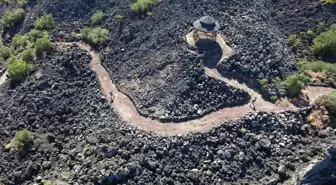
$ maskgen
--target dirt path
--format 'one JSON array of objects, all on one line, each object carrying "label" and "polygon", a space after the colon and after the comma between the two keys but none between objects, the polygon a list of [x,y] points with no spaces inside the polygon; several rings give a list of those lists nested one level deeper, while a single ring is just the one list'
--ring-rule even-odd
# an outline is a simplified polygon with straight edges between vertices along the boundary
[{"label": "dirt path", "polygon": [[[113,106],[123,120],[128,123],[137,127],[137,128],[167,135],[177,135],[182,134],[208,131],[226,121],[237,119],[246,114],[253,111],[249,106],[249,104],[231,108],[224,108],[212,113],[208,114],[201,118],[180,123],[162,123],[157,120],[153,120],[149,118],[144,117],[139,114],[130,98],[118,90],[111,80],[108,73],[105,68],[101,65],[101,61],[98,53],[92,50],[88,45],[81,43],[75,43],[83,49],[89,52],[92,57],[92,60],[90,64],[93,71],[95,71],[99,79],[105,95],[109,98],[109,91],[112,90],[115,97],[113,104]],[[248,87],[244,84],[241,84],[234,80],[231,80],[224,78],[214,69],[205,68],[205,71],[208,76],[221,80],[235,87],[246,91],[253,97],[258,97],[256,104],[258,111],[273,112],[278,112],[291,109],[296,109],[296,106],[283,107],[279,107],[262,99],[262,97],[256,92]],[[334,89],[324,87],[322,92],[320,87],[310,87],[306,90],[310,92],[310,96],[315,98],[320,95],[325,95]]]},{"label": "dirt path", "polygon": [[[122,119],[126,122],[140,129],[153,132],[160,133],[166,135],[176,135],[199,132],[206,132],[213,128],[222,124],[223,122],[233,120],[241,117],[245,115],[249,112],[254,112],[249,106],[249,104],[230,108],[224,108],[212,113],[208,114],[201,118],[180,123],[162,123],[159,121],[144,117],[139,114],[130,98],[118,90],[111,80],[109,75],[105,68],[101,65],[101,60],[98,53],[90,48],[92,47],[80,42],[75,43],[62,43],[62,45],[69,45],[76,44],[81,48],[89,52],[92,58],[90,65],[93,71],[97,74],[103,91],[107,98],[109,95],[109,91],[112,90],[115,97],[114,101],[112,104],[114,108]],[[279,112],[291,109],[296,109],[296,106],[280,107],[266,101],[256,92],[245,85],[240,83],[235,80],[230,80],[221,76],[216,69],[205,68],[206,75],[223,81],[237,88],[243,89],[250,94],[252,98],[257,97],[256,107],[258,111],[273,112]],[[332,88],[316,87],[308,87],[306,90],[311,100],[314,101],[319,96],[327,94],[333,90]],[[0,77],[0,86],[6,79],[6,73]]]}]

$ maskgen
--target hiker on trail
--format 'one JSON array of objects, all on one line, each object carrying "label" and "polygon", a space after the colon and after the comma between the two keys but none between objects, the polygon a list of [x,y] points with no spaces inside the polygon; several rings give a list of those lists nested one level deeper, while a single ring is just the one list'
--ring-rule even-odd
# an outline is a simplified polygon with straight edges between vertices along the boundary
[{"label": "hiker on trail", "polygon": [[114,100],[113,91],[111,89],[109,93],[111,100],[112,103]]},{"label": "hiker on trail", "polygon": [[256,97],[251,101],[250,106],[255,112],[256,109],[255,104],[257,100],[257,97]]}]

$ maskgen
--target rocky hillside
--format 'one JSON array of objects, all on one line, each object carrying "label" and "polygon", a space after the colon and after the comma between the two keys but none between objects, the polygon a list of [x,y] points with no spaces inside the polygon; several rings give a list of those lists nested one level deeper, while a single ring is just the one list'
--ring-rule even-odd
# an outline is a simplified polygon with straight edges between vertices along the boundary
[{"label": "rocky hillside", "polygon": [[[91,55],[77,46],[62,46],[55,44],[50,54],[33,61],[33,66],[24,79],[19,82],[8,79],[0,88],[0,185],[83,184],[109,185],[116,184],[230,184],[234,185],[259,184],[265,185],[278,184],[298,184],[331,185],[335,176],[335,149],[336,129],[330,128],[317,130],[311,127],[307,118],[315,106],[297,110],[275,113],[256,112],[223,124],[207,132],[177,136],[166,136],[140,130],[122,121],[112,106],[103,96],[97,76],[90,67]],[[286,44],[285,36],[310,28],[322,20],[329,25],[335,22],[336,6],[323,4],[314,0],[291,1],[240,0],[222,1],[163,0],[146,14],[135,13],[130,8],[131,0],[30,0],[25,9],[25,18],[14,28],[2,31],[3,44],[9,46],[15,34],[28,32],[33,29],[36,18],[49,12],[58,23],[49,33],[52,41],[80,41],[79,32],[84,26],[91,26],[91,16],[98,11],[103,11],[107,16],[99,26],[109,30],[108,39],[95,47],[111,77],[120,90],[131,97],[141,115],[164,121],[180,121],[198,118],[221,108],[244,105],[252,99],[246,92],[204,74],[203,66],[214,67],[218,58],[218,44],[206,45],[207,54],[202,58],[188,47],[185,36],[191,28],[192,22],[204,15],[212,15],[222,26],[220,32],[234,50],[234,56],[218,66],[218,70],[226,77],[232,77],[259,91],[260,87],[259,80],[279,77],[282,81],[287,75],[298,71],[295,53]],[[12,150],[5,146],[18,137],[19,130],[28,129],[33,136],[18,150]],[[21,6],[16,0],[6,5],[0,5],[0,16],[4,17],[4,12]],[[6,63],[0,60],[0,72],[5,70]],[[276,93],[271,89],[268,95]]]}]

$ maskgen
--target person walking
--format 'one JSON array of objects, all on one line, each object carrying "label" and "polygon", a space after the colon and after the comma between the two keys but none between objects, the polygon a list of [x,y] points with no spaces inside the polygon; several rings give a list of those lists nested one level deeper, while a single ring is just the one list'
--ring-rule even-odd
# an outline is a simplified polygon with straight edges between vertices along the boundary
[{"label": "person walking", "polygon": [[256,111],[255,102],[256,104],[257,98],[256,96],[252,101],[251,100],[250,107],[255,111]]}]

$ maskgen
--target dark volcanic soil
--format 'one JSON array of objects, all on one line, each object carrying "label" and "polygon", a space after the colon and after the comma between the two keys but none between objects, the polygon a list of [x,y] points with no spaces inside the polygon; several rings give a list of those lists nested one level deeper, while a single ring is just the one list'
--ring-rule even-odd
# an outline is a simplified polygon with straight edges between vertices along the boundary
[{"label": "dark volcanic soil", "polygon": [[[324,154],[335,139],[335,130],[329,129],[315,132],[308,127],[306,116],[312,108],[275,114],[257,113],[227,123],[207,133],[175,137],[165,137],[152,133],[143,132],[122,122],[111,106],[101,96],[100,88],[94,72],[89,69],[90,55],[76,47],[63,51],[56,51],[48,58],[38,62],[31,74],[25,81],[14,86],[8,80],[0,89],[0,184],[9,185],[40,183],[47,180],[60,184],[196,184],[283,184],[316,157]],[[305,12],[312,10],[315,14],[297,13],[298,18],[306,20],[314,19],[318,20],[324,15],[334,15],[332,7],[327,14],[328,6],[315,6],[312,0],[303,0],[302,4],[289,1],[224,1],[191,1],[165,0],[152,10],[153,16],[141,17],[132,13],[129,8],[130,0],[100,0],[38,1],[32,0],[28,7],[26,20],[20,31],[24,32],[31,28],[34,18],[43,12],[52,13],[60,23],[52,33],[53,38],[64,34],[68,40],[76,39],[70,33],[83,27],[95,11],[102,10],[108,13],[109,17],[103,25],[110,29],[110,40],[101,48],[101,56],[113,79],[121,89],[132,96],[140,112],[159,118],[176,118],[186,116],[201,116],[197,110],[213,111],[221,106],[231,106],[247,102],[249,98],[245,94],[218,81],[204,76],[202,63],[213,64],[214,57],[207,55],[199,60],[193,61],[197,57],[188,51],[185,37],[192,22],[205,14],[214,16],[223,27],[221,34],[225,35],[229,45],[235,50],[235,55],[218,68],[225,75],[235,77],[251,86],[255,85],[261,79],[266,78],[281,77],[296,70],[294,56],[285,45],[283,39],[284,34],[298,29],[280,26],[292,22],[293,27],[301,22],[305,22],[304,27],[310,27],[309,21],[297,21],[283,12],[274,17],[274,11],[306,7]],[[15,132],[26,127],[35,134],[35,140],[21,152],[9,151],[3,148],[13,137]],[[121,22],[114,19],[116,14],[125,15],[125,20]],[[334,20],[331,16],[322,18],[331,24]],[[5,35],[7,41],[11,37]],[[60,29],[66,33],[60,34]],[[4,12],[1,6],[0,13]]]},{"label": "dark volcanic soil", "polygon": [[[51,13],[58,19],[59,25],[53,32],[54,39],[60,36],[69,41],[75,39],[69,34],[89,24],[90,17],[95,11],[102,10],[109,16],[103,25],[110,29],[110,38],[108,43],[102,47],[102,57],[105,65],[110,71],[111,76],[120,89],[132,97],[139,112],[144,115],[165,120],[180,120],[196,118],[220,108],[246,104],[248,99],[245,95],[233,88],[229,88],[222,82],[205,78],[202,71],[202,67],[198,61],[194,62],[195,55],[188,53],[185,36],[192,26],[192,22],[204,15],[210,15],[217,19],[222,27],[220,33],[226,37],[228,43],[235,51],[234,56],[222,64],[218,68],[223,75],[234,78],[246,83],[254,89],[259,89],[259,80],[266,79],[270,81],[276,77],[282,78],[291,73],[297,71],[294,54],[286,47],[283,38],[287,34],[314,27],[316,22],[324,21],[329,24],[335,22],[335,6],[323,5],[314,0],[294,1],[265,1],[261,0],[247,1],[231,1],[227,2],[219,1],[189,1],[165,0],[152,10],[152,16],[142,16],[134,14],[129,7],[131,0],[106,0],[84,1],[74,0],[76,1],[53,1],[31,2],[22,31],[26,31],[31,28],[34,18],[44,12]],[[267,97],[278,94],[274,89],[261,92]],[[113,18],[117,15],[126,16],[122,22]],[[239,97],[226,101],[228,97],[236,97],[232,95]],[[209,63],[205,57],[202,62]],[[65,31],[61,35],[59,31]],[[189,83],[194,80],[194,84]]]},{"label": "dark volcanic soil", "polygon": [[0,152],[0,172],[3,184],[30,184],[47,180],[60,184],[76,182],[80,184],[115,184],[119,183],[136,184],[221,184],[225,183],[234,184],[275,184],[283,182],[293,175],[295,170],[324,152],[335,138],[335,133],[331,131],[324,131],[323,138],[318,137],[306,124],[305,117],[310,109],[303,110],[299,112],[291,112],[276,114],[259,113],[247,116],[239,120],[227,123],[207,133],[168,138],[137,130],[121,122],[108,104],[101,96],[98,83],[88,65],[90,58],[87,54],[76,47],[63,51],[56,52],[41,64],[27,80],[15,87],[10,88],[8,81],[1,89],[0,108],[1,129],[0,143],[1,147],[9,142],[16,130],[27,128],[35,133],[35,140],[21,152],[8,151],[3,148]]}]

